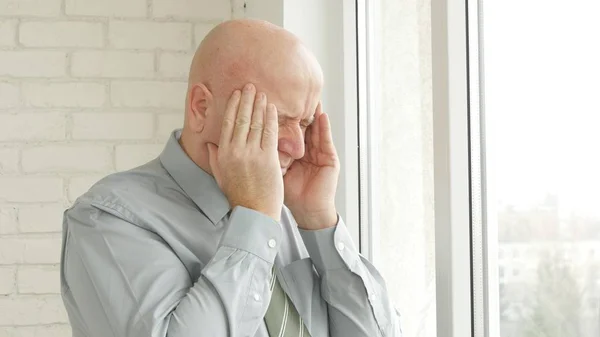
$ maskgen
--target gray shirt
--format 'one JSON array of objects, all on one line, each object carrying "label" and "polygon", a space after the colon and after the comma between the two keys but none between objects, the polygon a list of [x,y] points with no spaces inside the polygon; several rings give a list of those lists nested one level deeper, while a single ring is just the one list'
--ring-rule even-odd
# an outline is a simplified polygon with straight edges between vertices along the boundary
[{"label": "gray shirt", "polygon": [[268,336],[263,318],[269,305],[271,273],[274,265],[282,287],[297,309],[313,337],[401,336],[398,315],[391,305],[384,281],[373,265],[358,253],[342,220],[334,227],[322,230],[308,231],[298,229],[290,211],[284,207],[279,223],[261,213],[242,207],[230,209],[228,201],[212,177],[192,162],[179,145],[180,130],[176,130],[171,136],[163,152],[157,159],[130,171],[113,174],[101,180],[75,202],[64,214],[61,274],[62,294],[72,327],[74,337],[135,337]]}]

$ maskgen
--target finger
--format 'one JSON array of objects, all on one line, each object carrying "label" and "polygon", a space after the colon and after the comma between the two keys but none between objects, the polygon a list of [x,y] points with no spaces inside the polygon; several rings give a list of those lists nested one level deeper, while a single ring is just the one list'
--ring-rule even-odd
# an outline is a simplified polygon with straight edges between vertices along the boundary
[{"label": "finger", "polygon": [[253,84],[247,84],[243,90],[241,99],[237,115],[233,132],[232,143],[237,144],[246,144],[248,136],[248,134],[255,96],[255,88]]},{"label": "finger", "polygon": [[239,90],[235,90],[229,100],[226,107],[225,113],[223,117],[222,127],[220,139],[220,146],[226,146],[230,143],[232,138],[234,125],[239,105],[240,99],[241,94]]},{"label": "finger", "polygon": [[277,150],[278,134],[278,127],[277,110],[274,104],[268,104],[265,119],[266,119],[265,124],[263,129],[262,140],[262,148],[265,150]]},{"label": "finger", "polygon": [[314,121],[310,128],[311,128],[311,136],[310,140],[311,146],[315,148],[320,149],[320,116],[323,114],[322,107],[321,103],[319,103],[316,109],[315,115],[314,117]]},{"label": "finger", "polygon": [[254,104],[254,110],[252,116],[248,138],[248,144],[254,144],[260,146],[261,141],[263,132],[267,101],[265,93],[258,93],[256,97]]},{"label": "finger", "polygon": [[220,180],[220,173],[218,161],[218,148],[215,144],[209,143],[207,143],[207,147],[209,155],[209,164],[212,174],[215,178],[217,181],[218,184]]},{"label": "finger", "polygon": [[319,124],[320,131],[321,151],[327,154],[336,154],[336,150],[333,141],[330,122],[327,114],[323,113],[319,118],[318,124]]}]

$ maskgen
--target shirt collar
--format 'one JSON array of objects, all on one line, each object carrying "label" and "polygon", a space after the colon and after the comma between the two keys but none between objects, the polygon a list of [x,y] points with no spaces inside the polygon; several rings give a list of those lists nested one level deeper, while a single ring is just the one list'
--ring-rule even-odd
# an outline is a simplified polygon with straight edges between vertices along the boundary
[{"label": "shirt collar", "polygon": [[230,208],[229,202],[221,190],[213,177],[193,162],[184,151],[178,141],[181,135],[181,128],[172,132],[164,149],[159,158],[163,166],[183,190],[209,219],[215,225],[229,212]]}]

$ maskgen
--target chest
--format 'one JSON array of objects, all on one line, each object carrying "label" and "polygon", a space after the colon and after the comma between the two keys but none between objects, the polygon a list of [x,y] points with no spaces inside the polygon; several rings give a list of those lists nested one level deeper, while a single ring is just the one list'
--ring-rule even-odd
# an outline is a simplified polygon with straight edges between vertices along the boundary
[{"label": "chest", "polygon": [[[161,202],[154,204],[159,206],[147,211],[145,215],[149,229],[162,238],[171,248],[185,266],[190,274],[191,279],[197,279],[200,275],[201,271],[208,263],[216,253],[222,238],[229,224],[229,215],[227,214],[215,224],[204,214],[200,208],[189,199],[176,196],[165,195]],[[283,233],[275,262],[276,268],[283,269],[295,261],[308,258],[308,254],[294,220],[289,210],[283,208],[280,223]]]}]

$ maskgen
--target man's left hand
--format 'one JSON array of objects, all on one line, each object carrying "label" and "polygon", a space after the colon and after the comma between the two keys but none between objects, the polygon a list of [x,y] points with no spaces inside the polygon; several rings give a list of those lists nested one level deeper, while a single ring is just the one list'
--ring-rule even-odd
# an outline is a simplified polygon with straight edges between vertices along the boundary
[{"label": "man's left hand", "polygon": [[327,114],[323,113],[319,102],[313,124],[308,127],[305,137],[306,148],[304,157],[294,162],[290,167],[284,177],[284,202],[291,211],[298,224],[299,228],[307,230],[316,230],[331,227],[337,224],[337,212],[335,206],[335,197],[340,168],[339,161],[332,137],[329,119]]}]

